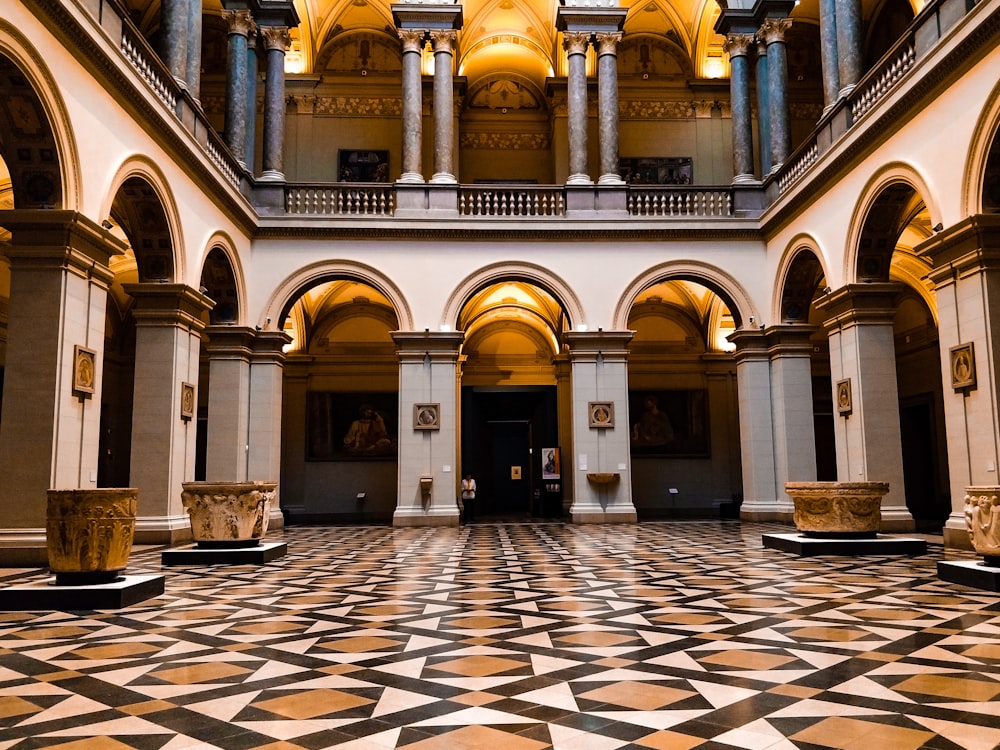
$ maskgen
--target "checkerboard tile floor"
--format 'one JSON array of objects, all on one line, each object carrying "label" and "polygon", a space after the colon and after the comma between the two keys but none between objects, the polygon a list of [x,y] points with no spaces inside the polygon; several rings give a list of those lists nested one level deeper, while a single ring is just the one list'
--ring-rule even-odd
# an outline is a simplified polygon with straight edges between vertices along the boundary
[{"label": "checkerboard tile floor", "polygon": [[[478,748],[579,750],[729,748],[836,748],[840,750],[1000,749],[1000,596],[937,580],[935,563],[947,554],[937,543],[922,557],[799,557],[763,548],[760,534],[788,528],[732,521],[688,521],[616,526],[491,523],[455,528],[291,527],[268,536],[288,544],[288,555],[264,566],[166,568],[166,594],[119,611],[0,613],[0,748],[177,750],[203,748],[464,750]],[[157,548],[134,551],[128,573],[161,573]],[[0,571],[0,586],[47,576],[43,571]]]}]

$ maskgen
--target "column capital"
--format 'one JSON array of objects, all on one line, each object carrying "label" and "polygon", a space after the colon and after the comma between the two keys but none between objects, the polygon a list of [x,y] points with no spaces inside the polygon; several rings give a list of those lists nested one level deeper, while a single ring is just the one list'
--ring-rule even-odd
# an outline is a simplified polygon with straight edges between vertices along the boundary
[{"label": "column capital", "polygon": [[223,10],[222,17],[227,23],[228,31],[230,35],[237,34],[235,35],[247,36],[256,31],[256,24],[250,11],[246,9],[239,10]]},{"label": "column capital", "polygon": [[595,358],[599,355],[605,358],[627,356],[627,347],[634,335],[634,331],[607,331],[599,330],[595,332],[586,332],[576,331],[564,333],[562,338],[569,348],[569,355],[571,360],[575,361]]},{"label": "column capital", "polygon": [[812,351],[811,336],[818,330],[818,326],[804,325],[774,325],[764,329],[765,338],[768,348],[768,352],[771,357],[782,355],[810,356]]},{"label": "column capital", "polygon": [[462,344],[465,339],[465,331],[434,332],[429,330],[424,332],[410,331],[395,331],[391,335],[397,347],[397,355],[402,363],[411,363],[421,362],[427,359],[438,362],[445,361],[457,363]]},{"label": "column capital", "polygon": [[124,291],[134,299],[133,316],[138,326],[179,325],[199,333],[207,327],[200,316],[213,308],[215,303],[207,296],[184,284],[174,283],[136,283],[123,285]]},{"label": "column capital", "polygon": [[397,33],[402,43],[404,53],[409,52],[421,52],[426,43],[427,31],[420,29],[397,29]]},{"label": "column capital", "polygon": [[592,36],[590,32],[573,31],[564,33],[563,46],[568,55],[585,55]]},{"label": "column capital", "polygon": [[206,349],[211,359],[241,359],[248,362],[255,333],[254,329],[242,326],[210,325],[204,329],[209,338]]},{"label": "column capital", "polygon": [[457,30],[449,30],[433,29],[428,33],[435,55],[439,52],[453,54],[457,38]]},{"label": "column capital", "polygon": [[276,330],[274,331],[256,331],[251,345],[252,349],[251,358],[254,363],[269,363],[283,366],[286,356],[283,348],[292,341],[292,337],[284,331]]},{"label": "column capital", "polygon": [[623,32],[617,32],[599,32],[595,34],[598,52],[598,56],[610,55],[617,56],[617,48],[623,37]]},{"label": "column capital", "polygon": [[748,329],[739,329],[727,336],[727,340],[735,345],[734,358],[738,365],[752,360],[765,361],[770,358],[767,335],[764,330],[753,328]]},{"label": "column capital", "polygon": [[289,30],[287,27],[270,26],[261,26],[259,31],[264,43],[265,47],[268,51],[273,50],[278,50],[284,53],[288,48],[291,41]]},{"label": "column capital", "polygon": [[928,275],[931,281],[938,285],[966,276],[987,271],[1000,271],[1000,215],[990,214],[975,214],[919,243],[914,249],[917,256],[931,261],[932,269]]},{"label": "column capital", "polygon": [[754,35],[748,34],[737,34],[733,33],[726,36],[723,48],[730,60],[735,57],[744,56],[748,56],[755,41]]},{"label": "column capital", "polygon": [[895,300],[904,287],[900,282],[874,282],[871,283],[848,284],[817,299],[815,303],[817,308],[828,316],[822,325],[830,332],[860,324],[891,324],[896,313]]},{"label": "column capital", "polygon": [[766,18],[761,24],[759,33],[763,38],[767,45],[774,43],[785,43],[785,35],[792,24],[792,20],[788,18]]}]

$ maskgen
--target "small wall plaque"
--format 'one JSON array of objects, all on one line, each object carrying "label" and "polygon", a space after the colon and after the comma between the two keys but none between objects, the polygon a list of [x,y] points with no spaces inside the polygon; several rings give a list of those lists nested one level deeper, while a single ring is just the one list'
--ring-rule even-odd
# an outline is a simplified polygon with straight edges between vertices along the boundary
[{"label": "small wall plaque", "polygon": [[846,416],[850,415],[853,409],[851,381],[849,378],[837,382],[836,387],[836,401],[838,413],[842,416]]},{"label": "small wall plaque", "polygon": [[976,375],[973,343],[969,342],[950,348],[950,359],[951,385],[956,391],[976,387]]},{"label": "small wall plaque", "polygon": [[592,428],[610,428],[614,426],[614,403],[606,401],[597,401],[593,402],[588,402],[589,426]]},{"label": "small wall plaque", "polygon": [[416,430],[435,430],[440,429],[440,403],[420,403],[414,405],[413,428]]},{"label": "small wall plaque", "polygon": [[190,383],[182,382],[181,387],[181,393],[180,416],[182,420],[189,421],[194,418],[196,409],[195,386]]},{"label": "small wall plaque", "polygon": [[96,351],[77,345],[74,349],[74,363],[72,389],[73,394],[82,399],[92,397],[95,391],[96,373]]}]

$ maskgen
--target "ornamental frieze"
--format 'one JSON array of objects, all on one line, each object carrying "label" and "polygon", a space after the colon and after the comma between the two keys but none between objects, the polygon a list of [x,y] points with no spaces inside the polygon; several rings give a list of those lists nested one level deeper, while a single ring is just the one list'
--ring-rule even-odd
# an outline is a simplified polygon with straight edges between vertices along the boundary
[{"label": "ornamental frieze", "polygon": [[314,113],[318,115],[374,117],[385,116],[400,116],[402,111],[402,99],[393,97],[372,98],[354,97],[317,97],[313,109]]},{"label": "ornamental frieze", "polygon": [[466,133],[461,136],[460,143],[462,148],[481,149],[528,150],[545,150],[551,147],[550,135],[541,133],[535,134],[513,133]]}]

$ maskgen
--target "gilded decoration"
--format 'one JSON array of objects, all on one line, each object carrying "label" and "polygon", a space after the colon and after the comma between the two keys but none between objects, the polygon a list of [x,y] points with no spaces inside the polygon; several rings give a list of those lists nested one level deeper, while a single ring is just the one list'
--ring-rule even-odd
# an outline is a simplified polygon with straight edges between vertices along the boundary
[{"label": "gilded decoration", "polygon": [[46,532],[49,566],[56,575],[58,585],[108,582],[113,581],[126,566],[132,548],[136,518],[137,489],[106,488],[102,489],[84,489],[48,490]]},{"label": "gilded decoration", "polygon": [[267,532],[271,504],[275,495],[276,483],[258,482],[215,483],[210,482],[190,482],[182,484],[182,503],[190,518],[193,538],[201,546],[254,546]]},{"label": "gilded decoration", "polygon": [[363,97],[344,97],[317,97],[313,105],[313,114],[322,115],[364,117],[400,116],[402,112],[402,98],[390,97],[371,98]]},{"label": "gilded decoration", "polygon": [[979,487],[971,486],[966,488],[965,507],[964,514],[970,539],[976,552],[988,558],[1000,558],[1000,487],[992,486]]},{"label": "gilded decoration", "polygon": [[534,134],[512,133],[465,133],[461,136],[460,143],[463,148],[490,150],[496,149],[505,150],[547,150],[550,146],[550,135],[541,133]]},{"label": "gilded decoration", "polygon": [[785,484],[785,491],[794,501],[794,522],[798,530],[809,536],[874,536],[880,530],[882,497],[889,491],[888,482],[856,482],[852,483],[830,482],[791,482]]}]

